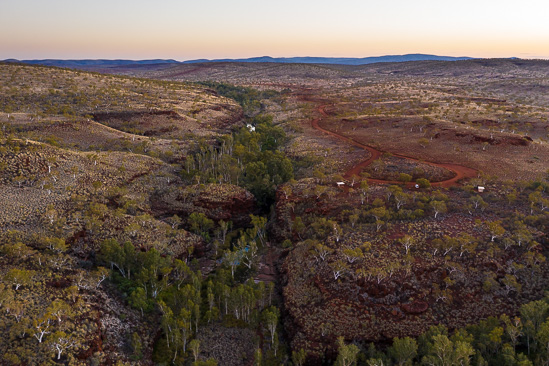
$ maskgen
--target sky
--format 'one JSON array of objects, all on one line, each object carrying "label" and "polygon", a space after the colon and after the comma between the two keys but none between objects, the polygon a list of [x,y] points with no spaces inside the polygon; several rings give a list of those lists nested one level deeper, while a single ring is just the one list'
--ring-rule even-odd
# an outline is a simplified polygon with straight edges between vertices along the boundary
[{"label": "sky", "polygon": [[465,0],[455,1],[433,0],[275,0],[40,0],[0,0],[0,58],[33,59],[53,58],[64,59],[175,59],[180,61],[193,59],[242,58],[261,56],[284,57],[307,56],[342,57],[362,57],[416,53],[423,53],[447,56],[549,58],[549,2],[545,0]]}]

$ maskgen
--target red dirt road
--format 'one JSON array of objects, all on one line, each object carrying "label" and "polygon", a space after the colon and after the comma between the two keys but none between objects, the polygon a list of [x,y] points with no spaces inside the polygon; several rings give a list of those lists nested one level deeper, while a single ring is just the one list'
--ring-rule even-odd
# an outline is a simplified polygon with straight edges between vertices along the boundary
[{"label": "red dirt road", "polygon": [[[320,117],[312,120],[312,126],[316,129],[334,137],[345,141],[357,147],[361,148],[370,152],[371,156],[370,158],[356,165],[343,174],[345,178],[349,178],[354,175],[359,175],[360,172],[383,154],[383,152],[356,141],[351,138],[342,135],[319,126]],[[423,161],[420,162],[452,171],[455,175],[453,178],[435,183],[431,183],[432,186],[439,187],[443,187],[447,188],[453,186],[458,185],[458,181],[465,178],[471,178],[477,176],[477,171],[474,169],[454,164],[446,163],[438,163]],[[384,184],[400,184],[403,182],[375,179],[368,179],[369,182]],[[325,110],[326,106],[321,104],[317,109],[322,116],[327,117],[328,115]],[[414,158],[398,154],[392,154],[393,156],[419,162],[419,160]],[[410,182],[407,186],[412,186],[416,183]]]}]

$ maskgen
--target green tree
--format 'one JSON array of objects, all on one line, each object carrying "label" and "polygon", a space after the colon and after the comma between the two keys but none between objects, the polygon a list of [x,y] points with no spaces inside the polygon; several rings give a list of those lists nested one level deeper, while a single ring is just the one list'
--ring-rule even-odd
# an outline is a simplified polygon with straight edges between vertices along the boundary
[{"label": "green tree", "polygon": [[265,244],[266,234],[266,230],[267,218],[265,217],[260,216],[250,215],[251,223],[253,225],[253,229],[249,234],[254,233],[251,235],[249,235],[251,239],[255,239],[257,237],[259,240],[261,244]]},{"label": "green tree", "polygon": [[55,221],[56,221],[58,217],[58,213],[57,211],[51,203],[50,205],[48,205],[45,212],[45,216],[47,220],[50,225],[53,225]]},{"label": "green tree", "polygon": [[6,287],[3,283],[0,283],[0,307],[5,306],[9,306],[13,302],[14,298],[14,292],[10,287]]},{"label": "green tree", "polygon": [[262,351],[260,348],[256,348],[254,352],[254,366],[261,366],[262,364],[263,358]]},{"label": "green tree", "polygon": [[191,336],[192,331],[191,330],[192,322],[191,324],[192,318],[192,312],[186,308],[182,308],[180,311],[178,316],[176,320],[176,324],[178,331],[179,336],[178,339],[182,344],[183,352],[186,352],[187,343]]},{"label": "green tree", "polygon": [[343,249],[342,253],[344,257],[345,257],[349,264],[351,264],[358,260],[362,259],[364,256],[364,252],[363,254],[362,248],[358,247],[353,249],[351,248],[347,248]]},{"label": "green tree", "polygon": [[316,185],[316,186],[314,189],[314,194],[315,194],[317,199],[320,199],[323,194],[328,190],[328,187],[320,185]]},{"label": "green tree", "polygon": [[317,241],[312,241],[312,239],[309,243],[311,247],[314,256],[319,258],[323,261],[326,260],[327,256],[333,252],[333,250],[329,247]]},{"label": "green tree", "polygon": [[493,242],[495,238],[499,237],[505,233],[505,229],[501,226],[501,221],[489,221],[485,223],[489,232],[490,232],[491,240]]},{"label": "green tree", "polygon": [[262,314],[263,322],[268,331],[270,335],[271,341],[271,345],[273,345],[278,322],[278,311],[275,307],[271,307],[269,308],[264,310]]},{"label": "green tree", "polygon": [[303,222],[301,217],[297,216],[292,223],[292,230],[302,241],[303,237],[302,236],[306,229],[306,227],[304,223]]},{"label": "green tree", "polygon": [[198,339],[194,339],[189,342],[189,346],[188,346],[192,353],[193,354],[194,362],[197,362],[200,352],[200,342]]},{"label": "green tree", "polygon": [[64,301],[60,299],[55,299],[50,305],[47,309],[46,311],[60,323],[65,319],[63,318],[69,317],[73,314],[73,310],[71,306],[70,306]]},{"label": "green tree", "polygon": [[231,269],[231,275],[234,279],[235,268],[239,265],[240,261],[240,256],[238,252],[236,251],[227,250],[225,253],[224,258],[224,262],[228,264]]},{"label": "green tree", "polygon": [[522,325],[520,317],[511,318],[507,315],[503,314],[500,318],[505,326],[505,331],[507,334],[512,346],[514,351],[518,343],[519,337],[522,336]]},{"label": "green tree", "polygon": [[124,251],[116,239],[105,239],[101,244],[99,258],[102,261],[109,264],[112,271],[116,267],[119,271],[122,276],[126,278],[126,272],[124,266],[126,260],[125,256]]},{"label": "green tree", "polygon": [[168,218],[166,221],[170,224],[172,229],[174,229],[180,224],[182,220],[181,219],[178,215],[173,215],[173,216]]},{"label": "green tree", "polygon": [[74,304],[75,304],[78,298],[78,290],[79,292],[78,286],[74,285],[66,288],[65,291],[66,294],[72,302]]},{"label": "green tree", "polygon": [[51,349],[55,351],[57,356],[57,360],[61,359],[62,352],[66,350],[75,346],[76,342],[71,336],[62,331],[57,331],[53,333],[48,342],[51,348]]},{"label": "green tree", "polygon": [[367,201],[369,195],[370,189],[370,187],[366,179],[365,179],[360,182],[359,190],[361,195],[361,204],[364,204],[365,200]]},{"label": "green tree", "polygon": [[475,352],[471,344],[467,342],[461,341],[452,342],[445,334],[434,335],[432,339],[432,345],[427,355],[422,358],[422,363],[426,365],[441,366],[456,366],[454,365],[466,366],[470,365],[471,357]]},{"label": "green tree", "polygon": [[13,285],[16,291],[18,290],[23,286],[30,286],[33,282],[33,277],[34,273],[32,271],[23,269],[13,268],[8,271],[4,277],[4,281]]},{"label": "green tree", "polygon": [[47,247],[51,250],[56,253],[62,253],[66,251],[68,249],[64,239],[60,238],[53,238],[49,237],[45,239],[45,243]]},{"label": "green tree", "polygon": [[338,356],[336,360],[335,365],[340,366],[349,366],[356,365],[357,357],[359,352],[359,348],[354,344],[346,345],[344,341],[344,338],[340,336],[337,340],[338,350]]},{"label": "green tree", "polygon": [[140,309],[142,316],[144,315],[144,309],[148,308],[149,304],[149,302],[147,298],[146,291],[141,287],[137,287],[131,294],[129,298],[129,304],[133,307],[137,309]]},{"label": "green tree", "polygon": [[393,196],[395,201],[397,210],[399,210],[406,204],[407,204],[410,197],[409,195],[403,192],[397,192]]},{"label": "green tree", "polygon": [[431,206],[433,210],[435,219],[436,219],[439,214],[448,212],[447,211],[447,207],[445,202],[441,201],[432,201],[431,204]]},{"label": "green tree", "polygon": [[403,338],[393,338],[393,345],[389,349],[389,354],[395,361],[399,366],[411,365],[413,360],[417,354],[418,346],[415,340],[409,337]]},{"label": "green tree", "polygon": [[162,316],[160,321],[160,325],[166,337],[167,346],[169,349],[171,344],[174,349],[174,361],[177,356],[177,345],[179,337],[177,336],[177,332],[178,328],[175,320],[173,312],[163,301],[159,301],[158,304],[160,309],[162,313]]},{"label": "green tree", "polygon": [[294,366],[303,366],[306,360],[306,353],[304,349],[302,348],[298,351],[292,351],[292,361]]},{"label": "green tree", "polygon": [[33,319],[32,326],[29,332],[37,339],[39,343],[42,343],[44,336],[51,333],[49,330],[51,326],[51,319],[49,313],[44,313]]},{"label": "green tree", "polygon": [[400,239],[400,241],[404,247],[405,249],[405,254],[408,255],[410,248],[415,244],[415,240],[412,236],[408,235],[406,235]]},{"label": "green tree", "polygon": [[196,234],[200,235],[209,240],[209,232],[214,226],[213,220],[209,219],[206,215],[202,213],[198,213],[194,212],[189,215],[188,222],[190,226],[190,230]]},{"label": "green tree", "polygon": [[143,345],[141,340],[141,336],[136,332],[135,332],[133,333],[132,333],[130,341],[133,354],[132,357],[133,360],[139,360],[142,358],[143,354]]},{"label": "green tree", "polygon": [[400,173],[398,179],[398,180],[404,184],[405,184],[411,181],[412,180],[412,176],[408,174],[404,173]]},{"label": "green tree", "polygon": [[221,236],[221,244],[224,245],[225,243],[227,234],[232,226],[232,222],[230,221],[228,221],[220,220],[218,223]]},{"label": "green tree", "polygon": [[511,274],[506,274],[504,278],[503,278],[501,282],[505,286],[506,294],[507,296],[512,291],[518,292],[519,294],[522,287],[522,286],[517,280],[516,276]]},{"label": "green tree", "polygon": [[370,358],[366,361],[366,365],[369,366],[385,366],[383,359],[379,358]]},{"label": "green tree", "polygon": [[[161,255],[157,250],[153,248],[147,252],[139,253],[139,259],[141,266],[141,268],[136,276],[137,281],[145,290],[148,295],[156,298],[161,292],[167,288],[169,284],[168,280],[168,276],[172,270],[170,259]],[[131,255],[126,254],[128,258]]]},{"label": "green tree", "polygon": [[542,323],[543,323],[547,316],[549,310],[549,306],[546,302],[542,300],[538,300],[525,304],[520,307],[521,320],[524,325],[523,331],[527,337],[527,346],[528,354],[530,354],[531,348],[535,349],[536,345],[536,336]]},{"label": "green tree", "polygon": [[377,231],[379,231],[379,230],[383,224],[383,223],[382,219],[385,218],[388,214],[387,210],[384,206],[380,206],[372,209],[368,212],[375,217],[376,221]]},{"label": "green tree", "polygon": [[342,276],[344,273],[348,271],[348,267],[346,263],[342,260],[337,260],[329,264],[333,274],[334,278],[334,280],[338,280],[338,278]]},{"label": "green tree", "polygon": [[427,189],[425,188],[430,188],[431,186],[430,182],[426,179],[424,178],[420,178],[416,180],[416,184],[421,188]]}]

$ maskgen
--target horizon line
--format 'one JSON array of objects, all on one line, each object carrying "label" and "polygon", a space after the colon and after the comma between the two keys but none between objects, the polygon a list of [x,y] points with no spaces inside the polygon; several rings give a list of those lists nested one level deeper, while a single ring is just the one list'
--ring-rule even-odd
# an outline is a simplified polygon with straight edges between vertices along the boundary
[{"label": "horizon line", "polygon": [[102,60],[109,61],[174,61],[180,63],[191,61],[203,61],[208,62],[222,60],[246,60],[263,58],[280,59],[306,58],[335,59],[341,59],[356,60],[372,58],[394,57],[413,56],[415,55],[424,56],[445,57],[459,59],[459,58],[475,60],[504,59],[540,60],[549,60],[549,56],[542,56],[522,57],[518,56],[496,57],[451,56],[425,53],[406,53],[404,54],[387,54],[371,56],[357,56],[353,57],[345,56],[271,56],[267,55],[246,57],[234,57],[198,58],[179,59],[167,57],[168,58],[122,58],[118,57],[114,58],[103,57],[93,58],[88,57],[78,58],[69,57],[67,58],[55,58],[49,57],[43,58],[39,57],[35,58],[17,58],[11,57],[0,60],[2,62],[17,61],[21,62],[28,61],[43,61],[47,60],[58,61],[100,61]]}]

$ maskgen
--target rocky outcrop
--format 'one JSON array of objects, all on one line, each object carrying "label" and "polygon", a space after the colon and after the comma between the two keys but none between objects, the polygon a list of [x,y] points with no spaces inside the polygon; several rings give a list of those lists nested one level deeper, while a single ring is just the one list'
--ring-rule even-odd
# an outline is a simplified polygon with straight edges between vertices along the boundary
[{"label": "rocky outcrop", "polygon": [[401,307],[404,312],[408,314],[420,314],[428,310],[429,306],[428,302],[422,301],[415,301],[407,304],[403,304]]},{"label": "rocky outcrop", "polygon": [[488,136],[467,132],[456,132],[454,136],[464,138],[469,143],[488,143],[491,145],[500,145],[523,146],[527,146],[533,141],[531,137],[527,136],[500,136],[494,137]]},{"label": "rocky outcrop", "polygon": [[169,190],[156,195],[151,201],[151,206],[155,216],[170,216],[175,214],[184,219],[194,212],[203,213],[209,218],[217,222],[221,220],[228,221],[232,221],[234,227],[240,227],[247,226],[250,222],[250,214],[257,214],[258,210],[255,198],[250,192],[238,186],[227,184],[208,184],[206,185],[194,185],[183,188]]}]

